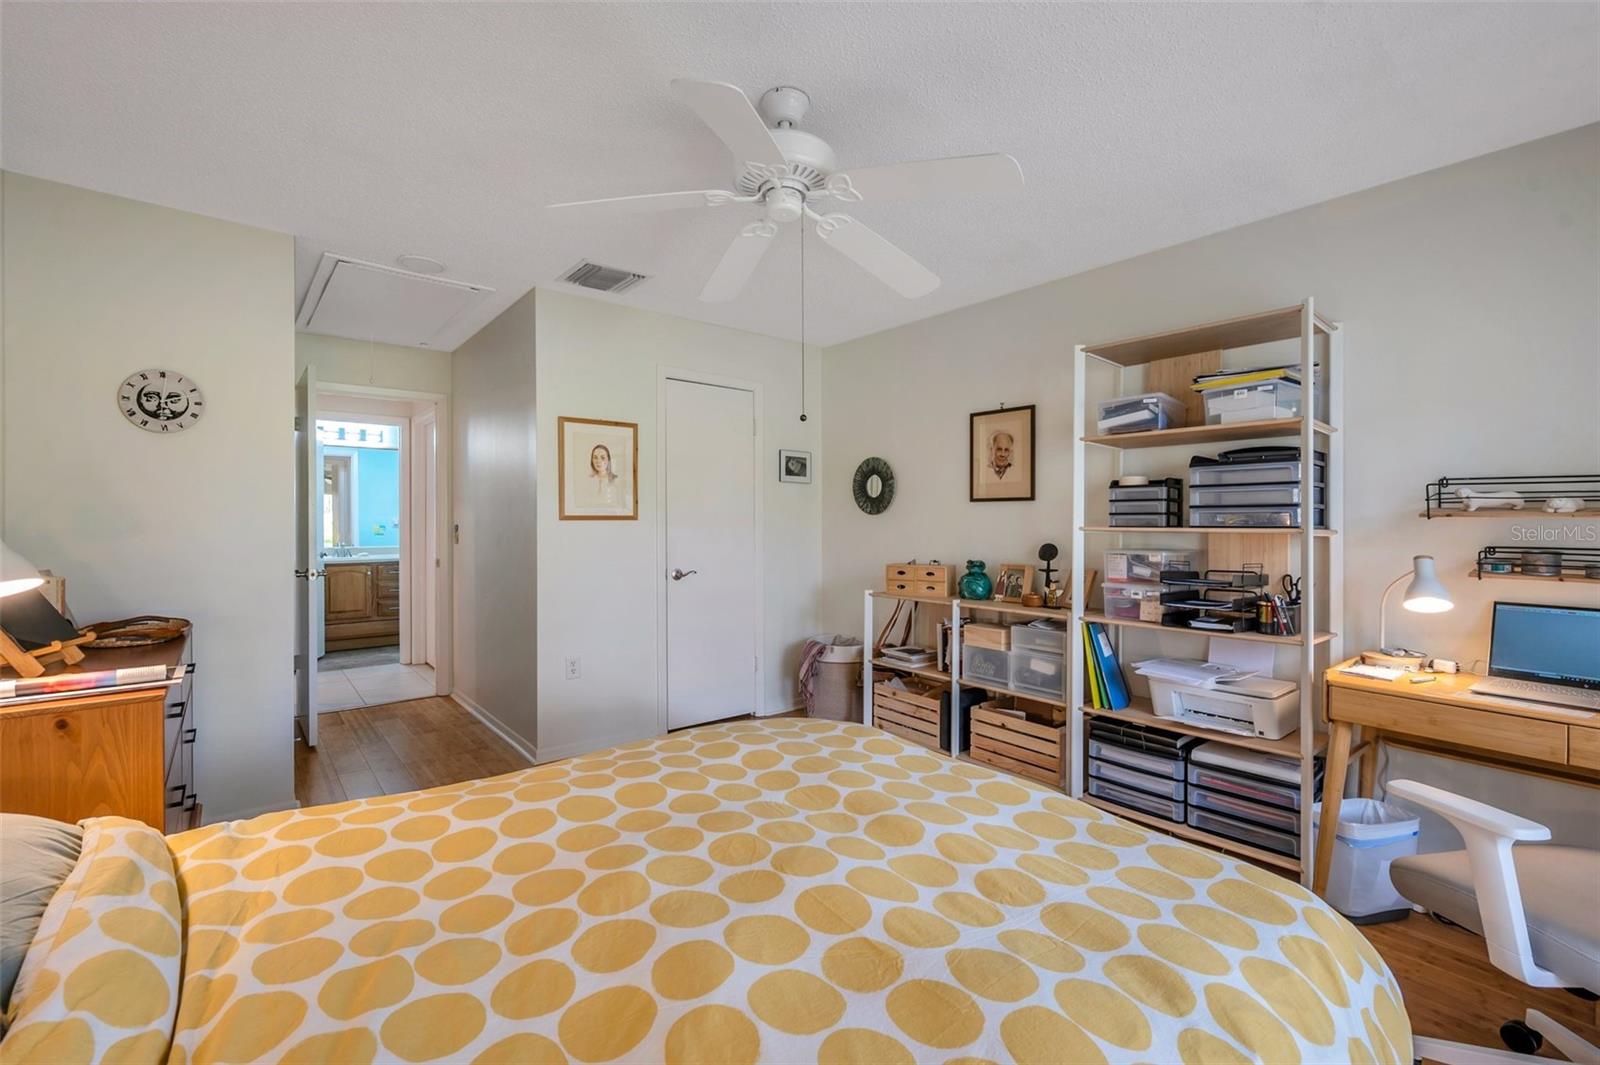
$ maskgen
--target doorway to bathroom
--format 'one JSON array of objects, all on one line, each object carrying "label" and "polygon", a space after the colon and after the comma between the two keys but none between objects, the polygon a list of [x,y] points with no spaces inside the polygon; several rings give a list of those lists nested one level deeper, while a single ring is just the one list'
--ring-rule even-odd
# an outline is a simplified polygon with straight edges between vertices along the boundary
[{"label": "doorway to bathroom", "polygon": [[440,504],[448,495],[442,483],[442,398],[336,385],[314,388],[315,401],[307,403],[308,422],[315,427],[305,443],[315,450],[302,454],[309,489],[301,497],[303,536],[312,542],[305,621],[307,707],[297,713],[302,737],[315,747],[317,715],[448,694],[450,677],[438,667],[448,658],[440,612],[447,599],[440,588],[447,575],[440,549],[443,539]]}]

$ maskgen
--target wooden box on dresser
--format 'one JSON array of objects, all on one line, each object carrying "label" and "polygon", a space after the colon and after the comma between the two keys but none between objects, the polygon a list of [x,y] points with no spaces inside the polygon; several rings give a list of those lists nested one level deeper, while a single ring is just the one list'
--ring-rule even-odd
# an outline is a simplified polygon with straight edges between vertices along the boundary
[{"label": "wooden box on dresser", "polygon": [[168,833],[199,825],[202,807],[195,789],[194,754],[197,731],[194,703],[192,637],[150,647],[100,651],[88,644],[84,661],[68,669],[53,665],[47,675],[159,665],[181,668],[178,681],[169,685],[47,699],[21,700],[0,706],[0,810],[34,814],[72,823],[91,816],[116,815],[136,819]]}]

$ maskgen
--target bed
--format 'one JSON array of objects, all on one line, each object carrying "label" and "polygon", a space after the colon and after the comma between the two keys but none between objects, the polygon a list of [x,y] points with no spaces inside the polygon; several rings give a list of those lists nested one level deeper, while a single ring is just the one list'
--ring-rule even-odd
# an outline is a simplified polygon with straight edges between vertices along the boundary
[{"label": "bed", "polygon": [[909,1062],[913,1061],[1410,1062],[1412,1039],[1396,980],[1362,934],[1295,882],[1114,818],[1048,789],[914,747],[864,725],[785,718],[705,727],[495,778],[230,822],[164,838],[138,823],[107,817],[85,822],[82,856],[49,902],[18,976],[0,1056],[5,1061],[372,1061]]}]

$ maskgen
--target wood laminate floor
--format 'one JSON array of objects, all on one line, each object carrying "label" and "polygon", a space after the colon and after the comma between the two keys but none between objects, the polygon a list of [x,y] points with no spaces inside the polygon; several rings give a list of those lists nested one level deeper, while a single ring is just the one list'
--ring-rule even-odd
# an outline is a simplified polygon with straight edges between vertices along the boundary
[{"label": "wood laminate floor", "polygon": [[[528,765],[526,759],[460,706],[446,699],[429,698],[322,714],[319,720],[320,745],[315,752],[296,742],[296,797],[307,806],[424,788],[513,771]],[[1499,1048],[1499,1024],[1536,1007],[1593,1041],[1600,1042],[1600,1020],[1595,1005],[1558,990],[1533,991],[1490,966],[1481,938],[1413,913],[1407,920],[1363,929],[1399,979],[1416,1034]]]},{"label": "wood laminate floor", "polygon": [[447,699],[427,698],[321,713],[318,720],[319,745],[314,751],[297,739],[295,749],[295,795],[304,807],[427,788],[474,778],[492,776],[528,767],[527,759],[459,705]]}]

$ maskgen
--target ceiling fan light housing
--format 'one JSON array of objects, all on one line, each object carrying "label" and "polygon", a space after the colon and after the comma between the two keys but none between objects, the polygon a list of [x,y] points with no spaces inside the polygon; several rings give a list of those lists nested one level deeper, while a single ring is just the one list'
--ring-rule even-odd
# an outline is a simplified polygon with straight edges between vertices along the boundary
[{"label": "ceiling fan light housing", "polygon": [[765,215],[767,220],[775,224],[784,224],[796,221],[803,215],[805,202],[805,190],[796,184],[786,181],[768,190],[765,201]]}]

